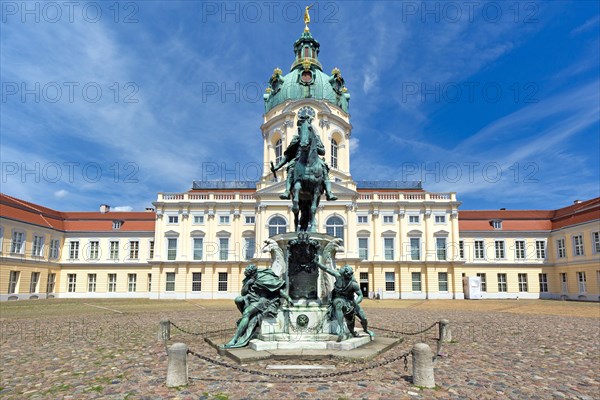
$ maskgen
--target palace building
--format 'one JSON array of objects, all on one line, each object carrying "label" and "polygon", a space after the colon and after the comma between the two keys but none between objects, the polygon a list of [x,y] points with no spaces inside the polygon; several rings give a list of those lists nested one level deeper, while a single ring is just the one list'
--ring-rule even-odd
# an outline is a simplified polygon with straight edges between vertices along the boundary
[{"label": "palace building", "polygon": [[[339,198],[335,201],[322,200],[317,212],[318,231],[343,239],[344,251],[336,253],[337,266],[351,265],[364,295],[382,299],[461,299],[465,297],[464,277],[478,277],[482,298],[538,298],[600,301],[600,197],[555,210],[517,210],[477,211],[461,210],[455,193],[428,193],[419,182],[378,181],[353,181],[350,171],[350,140],[352,129],[348,112],[350,96],[339,68],[327,75],[319,61],[320,46],[307,28],[293,46],[294,59],[287,75],[275,68],[264,96],[265,110],[262,132],[264,165],[277,164],[297,131],[297,112],[304,106],[316,111],[312,124],[326,148],[332,191]],[[262,268],[270,266],[271,254],[262,251],[264,240],[294,229],[291,201],[279,199],[285,188],[285,170],[279,170],[276,177],[268,170],[258,182],[193,182],[191,190],[180,193],[159,193],[153,208],[143,212],[115,212],[103,204],[98,212],[60,212],[4,194],[0,196],[0,300],[59,298],[108,298],[201,299],[234,298],[240,291],[246,265],[251,262]]]}]

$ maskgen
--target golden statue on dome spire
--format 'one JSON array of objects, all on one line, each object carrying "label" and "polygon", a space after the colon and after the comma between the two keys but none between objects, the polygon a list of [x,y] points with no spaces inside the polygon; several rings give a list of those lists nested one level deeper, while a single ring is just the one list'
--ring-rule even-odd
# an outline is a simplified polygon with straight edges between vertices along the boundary
[{"label": "golden statue on dome spire", "polygon": [[310,18],[309,11],[314,5],[314,2],[312,5],[308,6],[305,7],[305,12],[304,17],[305,27],[304,31],[307,32],[309,32],[309,26],[308,26],[311,20]]}]

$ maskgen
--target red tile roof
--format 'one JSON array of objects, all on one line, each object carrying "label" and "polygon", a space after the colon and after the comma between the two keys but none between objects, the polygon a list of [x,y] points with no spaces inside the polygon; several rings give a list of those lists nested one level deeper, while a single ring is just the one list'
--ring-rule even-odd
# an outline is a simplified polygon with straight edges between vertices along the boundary
[{"label": "red tile roof", "polygon": [[[0,216],[7,218],[61,231],[154,231],[155,227],[154,223],[156,214],[152,212],[110,212],[106,213],[94,212],[61,212],[18,199],[8,195],[0,193]],[[112,220],[123,221],[121,228],[117,230],[112,229]]]}]

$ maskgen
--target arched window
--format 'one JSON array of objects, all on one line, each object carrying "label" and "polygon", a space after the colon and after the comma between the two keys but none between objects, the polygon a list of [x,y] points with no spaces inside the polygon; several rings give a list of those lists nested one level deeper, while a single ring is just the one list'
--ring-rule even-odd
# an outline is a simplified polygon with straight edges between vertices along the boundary
[{"label": "arched window", "polygon": [[331,143],[331,167],[337,169],[338,167],[338,144],[336,140],[332,138]]},{"label": "arched window", "polygon": [[277,164],[281,161],[282,155],[282,140],[280,137],[275,144],[275,164]]},{"label": "arched window", "polygon": [[326,233],[337,238],[344,239],[344,224],[342,218],[335,216],[331,216],[326,222]]},{"label": "arched window", "polygon": [[270,219],[270,220],[268,224],[269,233],[269,237],[275,236],[275,235],[279,234],[286,233],[287,229],[287,223],[285,219],[283,217],[279,216],[275,216]]}]

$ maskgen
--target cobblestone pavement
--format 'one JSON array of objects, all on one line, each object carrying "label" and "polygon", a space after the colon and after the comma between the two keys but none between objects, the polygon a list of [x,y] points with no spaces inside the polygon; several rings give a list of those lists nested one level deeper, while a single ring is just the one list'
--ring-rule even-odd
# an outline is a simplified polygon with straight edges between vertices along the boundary
[{"label": "cobblestone pavement", "polygon": [[[371,326],[415,332],[444,317],[451,322],[453,342],[444,345],[435,367],[437,389],[419,389],[410,384],[411,367],[405,372],[401,361],[342,377],[320,379],[318,375],[332,371],[286,370],[286,374],[316,376],[312,378],[272,379],[211,364],[192,356],[188,356],[190,385],[179,389],[165,387],[167,360],[164,344],[155,340],[159,321],[165,317],[193,332],[212,331],[232,327],[239,316],[233,307],[195,309],[183,311],[129,312],[118,313],[91,307],[88,314],[26,318],[0,318],[0,397],[8,399],[36,398],[51,399],[359,399],[426,399],[430,398],[459,399],[600,399],[600,318],[591,318],[490,311],[485,312],[435,309],[365,307]],[[267,364],[306,364],[335,365],[338,372],[370,365],[329,360],[299,361],[272,360],[243,366],[251,370],[279,373],[284,371],[264,370]],[[183,333],[172,328],[172,342],[184,342],[195,352],[235,365],[232,361],[221,357],[198,336]],[[435,329],[416,336],[405,336],[405,342],[375,360],[393,358],[409,350],[415,342],[424,341],[435,349]],[[389,335],[383,331],[375,331],[379,335]]]}]

